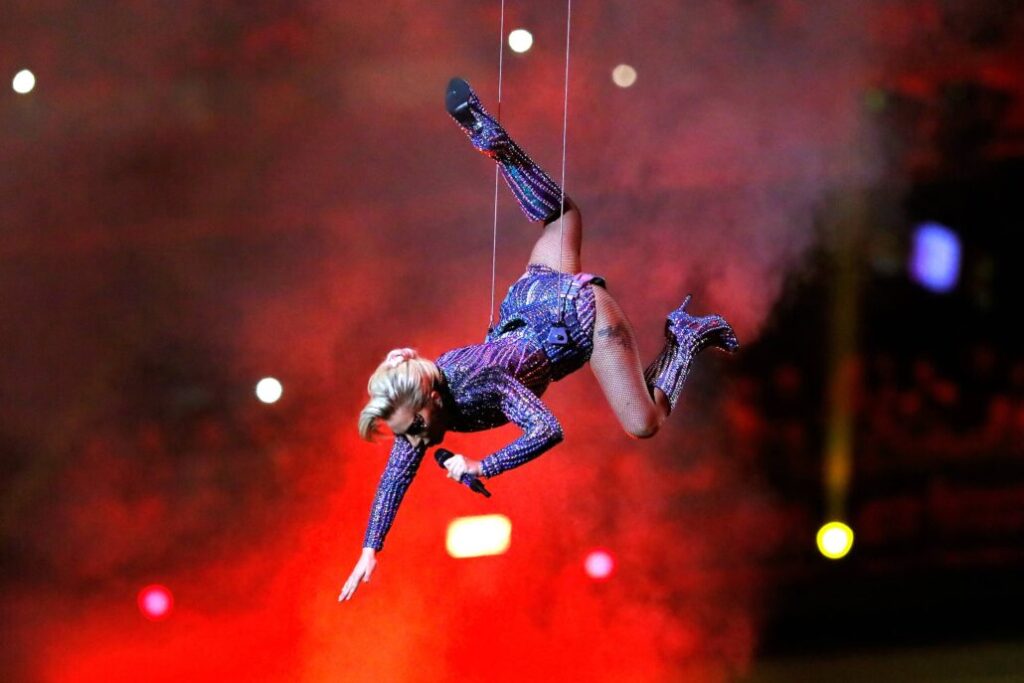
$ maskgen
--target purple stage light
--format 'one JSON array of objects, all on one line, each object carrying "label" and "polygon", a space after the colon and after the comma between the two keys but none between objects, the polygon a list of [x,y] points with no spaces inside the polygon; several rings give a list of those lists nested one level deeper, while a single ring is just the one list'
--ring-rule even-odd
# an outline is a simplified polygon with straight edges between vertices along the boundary
[{"label": "purple stage light", "polygon": [[959,238],[950,228],[934,222],[927,222],[919,225],[915,232],[908,267],[911,278],[920,285],[932,291],[943,293],[952,290],[956,285],[959,277],[961,257],[961,246]]}]

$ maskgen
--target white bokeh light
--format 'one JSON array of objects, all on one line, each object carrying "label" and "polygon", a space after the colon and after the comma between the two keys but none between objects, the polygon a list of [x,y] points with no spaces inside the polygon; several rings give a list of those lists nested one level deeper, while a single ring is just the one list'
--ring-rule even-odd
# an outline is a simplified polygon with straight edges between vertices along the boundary
[{"label": "white bokeh light", "polygon": [[30,92],[34,89],[36,82],[34,74],[30,71],[26,69],[17,73],[12,80],[12,86],[15,91],[20,94],[26,94]]},{"label": "white bokeh light", "polygon": [[613,69],[612,74],[612,79],[615,84],[622,88],[627,88],[633,85],[637,79],[637,72],[633,67],[625,64],[620,64]]},{"label": "white bokeh light", "polygon": [[259,381],[256,387],[256,394],[259,400],[265,403],[270,404],[274,403],[280,399],[283,393],[283,386],[276,378],[268,377]]},{"label": "white bokeh light", "polygon": [[509,46],[514,52],[523,53],[527,51],[532,47],[533,41],[533,37],[531,33],[524,29],[517,29],[510,32],[508,39]]}]

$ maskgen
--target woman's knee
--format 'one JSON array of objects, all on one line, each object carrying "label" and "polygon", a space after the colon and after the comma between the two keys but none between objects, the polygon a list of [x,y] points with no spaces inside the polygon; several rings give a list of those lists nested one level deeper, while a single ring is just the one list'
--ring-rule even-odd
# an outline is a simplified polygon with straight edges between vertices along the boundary
[{"label": "woman's knee", "polygon": [[640,440],[648,439],[656,435],[660,429],[661,421],[657,416],[649,415],[642,419],[630,422],[624,425],[625,430],[630,437]]},{"label": "woman's knee", "polygon": [[558,221],[559,217],[564,216],[564,222],[568,223],[572,223],[574,227],[580,227],[582,224],[582,218],[580,210],[577,204],[569,197],[565,195],[562,206],[563,208],[561,215],[556,215],[545,222],[545,227]]}]

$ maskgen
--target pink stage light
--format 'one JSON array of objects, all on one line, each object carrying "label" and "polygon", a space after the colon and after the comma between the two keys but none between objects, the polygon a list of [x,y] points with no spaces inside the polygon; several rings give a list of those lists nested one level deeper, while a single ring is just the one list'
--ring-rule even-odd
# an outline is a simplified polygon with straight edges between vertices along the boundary
[{"label": "pink stage light", "polygon": [[584,564],[584,568],[588,576],[593,579],[599,581],[608,579],[614,571],[615,567],[615,562],[614,558],[608,551],[599,549],[590,552],[586,557]]},{"label": "pink stage light", "polygon": [[146,618],[155,621],[166,619],[170,614],[173,607],[173,597],[169,589],[159,584],[153,584],[142,589],[138,595],[138,605],[141,612]]}]

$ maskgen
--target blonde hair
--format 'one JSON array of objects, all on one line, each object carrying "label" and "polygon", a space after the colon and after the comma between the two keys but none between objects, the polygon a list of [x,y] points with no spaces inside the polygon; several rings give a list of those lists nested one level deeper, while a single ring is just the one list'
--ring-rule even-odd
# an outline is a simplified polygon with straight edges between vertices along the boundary
[{"label": "blonde hair", "polygon": [[427,404],[432,391],[441,384],[441,372],[432,361],[420,357],[415,349],[401,348],[391,351],[370,377],[367,388],[370,400],[360,413],[358,426],[360,437],[371,442],[378,429],[379,420],[387,420],[398,407],[406,405],[417,411]]}]

